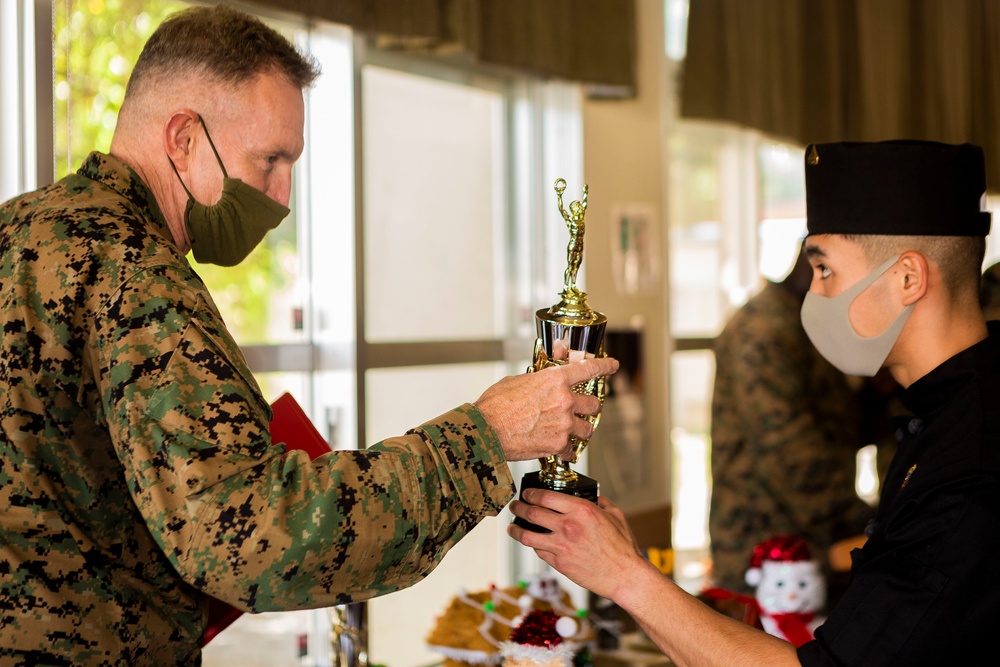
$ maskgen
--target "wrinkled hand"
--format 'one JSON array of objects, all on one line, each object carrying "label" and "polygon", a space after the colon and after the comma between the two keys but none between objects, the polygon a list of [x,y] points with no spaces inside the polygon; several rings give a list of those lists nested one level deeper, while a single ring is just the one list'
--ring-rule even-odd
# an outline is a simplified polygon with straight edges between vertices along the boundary
[{"label": "wrinkled hand", "polygon": [[593,430],[592,424],[577,415],[596,415],[602,407],[599,399],[594,396],[572,392],[573,386],[599,376],[613,374],[618,368],[618,362],[610,357],[589,359],[504,378],[486,390],[475,404],[498,435],[508,462],[543,458],[554,454],[567,461],[574,455],[568,441],[571,434],[581,439],[589,439]]},{"label": "wrinkled hand", "polygon": [[539,489],[524,489],[523,494],[524,502],[517,500],[511,502],[510,509],[514,515],[538,526],[549,529],[551,533],[534,532],[514,524],[508,525],[507,532],[512,538],[533,549],[542,560],[581,586],[604,598],[613,599],[616,588],[630,585],[635,568],[649,568],[649,563],[639,549],[622,511],[603,495],[598,500],[598,504],[572,495]]}]

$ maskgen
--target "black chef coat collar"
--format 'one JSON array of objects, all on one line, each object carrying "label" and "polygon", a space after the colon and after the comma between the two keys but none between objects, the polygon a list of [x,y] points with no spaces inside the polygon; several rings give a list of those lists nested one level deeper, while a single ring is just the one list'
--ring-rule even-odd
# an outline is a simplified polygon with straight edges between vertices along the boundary
[{"label": "black chef coat collar", "polygon": [[996,367],[998,354],[1000,350],[1000,321],[988,321],[987,325],[988,329],[988,337],[953,356],[909,386],[902,394],[902,401],[905,407],[916,415],[926,415],[954,396],[958,388],[984,369]]}]

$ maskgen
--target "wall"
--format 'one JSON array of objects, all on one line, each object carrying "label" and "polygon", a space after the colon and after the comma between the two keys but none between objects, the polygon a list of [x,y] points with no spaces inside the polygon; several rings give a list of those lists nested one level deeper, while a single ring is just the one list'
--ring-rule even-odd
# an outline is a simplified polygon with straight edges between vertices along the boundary
[{"label": "wall", "polygon": [[[643,334],[644,374],[642,400],[646,431],[641,469],[643,485],[617,489],[609,497],[628,512],[640,510],[670,502],[670,454],[668,396],[668,362],[671,343],[667,330],[665,194],[664,123],[664,21],[662,0],[637,0],[638,96],[626,101],[591,99],[584,104],[584,174],[589,187],[585,257],[586,289],[590,306],[608,315],[610,329],[640,326]],[[613,264],[613,249],[617,239],[614,217],[621,207],[647,206],[658,226],[658,248],[652,249],[660,258],[660,279],[656,285],[637,294],[623,294],[617,289]],[[627,448],[609,426],[604,418],[591,441],[588,454],[590,475],[600,480],[611,474],[607,466],[617,464]],[[568,194],[580,190],[569,183]]]}]

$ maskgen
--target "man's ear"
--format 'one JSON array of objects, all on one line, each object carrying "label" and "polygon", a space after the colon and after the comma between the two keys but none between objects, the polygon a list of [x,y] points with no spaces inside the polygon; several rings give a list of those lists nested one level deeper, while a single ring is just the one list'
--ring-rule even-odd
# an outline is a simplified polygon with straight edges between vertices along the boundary
[{"label": "man's ear", "polygon": [[163,133],[164,150],[178,171],[182,172],[187,170],[191,156],[191,141],[200,122],[200,117],[194,111],[187,109],[182,109],[171,114],[164,126]]},{"label": "man's ear", "polygon": [[909,305],[919,300],[926,294],[928,288],[929,264],[925,256],[919,252],[910,250],[903,253],[898,261],[898,265],[901,271],[896,282],[897,286],[901,291],[904,305]]}]

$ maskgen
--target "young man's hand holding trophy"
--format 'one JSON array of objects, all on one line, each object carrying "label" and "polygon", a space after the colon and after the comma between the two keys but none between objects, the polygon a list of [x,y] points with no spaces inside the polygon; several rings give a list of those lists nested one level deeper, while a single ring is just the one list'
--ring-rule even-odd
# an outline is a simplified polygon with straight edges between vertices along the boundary
[{"label": "young man's hand holding trophy", "polygon": [[[532,365],[527,372],[539,371],[547,367],[569,363],[584,358],[605,356],[603,344],[607,321],[605,315],[590,309],[586,301],[586,294],[576,287],[576,277],[582,260],[587,202],[587,185],[583,186],[583,200],[570,202],[568,212],[563,203],[566,181],[560,178],[554,183],[559,209],[571,235],[567,250],[567,268],[564,275],[564,286],[557,304],[536,312],[536,339]],[[598,481],[569,469],[586,446],[588,441],[571,436],[570,441],[573,448],[573,458],[567,461],[551,456],[540,460],[542,470],[525,474],[522,479],[521,494],[527,488],[542,488],[578,496],[596,502],[599,495]],[[595,395],[603,404],[606,379],[602,376],[579,384],[574,389],[577,393]],[[513,523],[529,530],[540,532],[550,532],[518,517]],[[596,427],[600,418],[599,414],[585,417]]]}]

